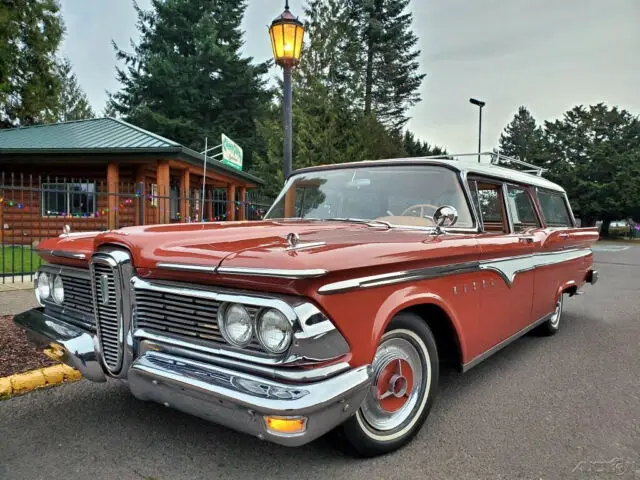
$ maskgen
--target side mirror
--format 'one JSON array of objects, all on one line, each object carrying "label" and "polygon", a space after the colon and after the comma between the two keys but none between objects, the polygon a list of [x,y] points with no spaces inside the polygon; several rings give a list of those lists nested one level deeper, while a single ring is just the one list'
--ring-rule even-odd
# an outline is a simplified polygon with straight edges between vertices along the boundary
[{"label": "side mirror", "polygon": [[458,212],[454,207],[450,206],[441,206],[434,212],[433,216],[433,220],[439,232],[442,227],[449,227],[454,226],[458,219]]}]

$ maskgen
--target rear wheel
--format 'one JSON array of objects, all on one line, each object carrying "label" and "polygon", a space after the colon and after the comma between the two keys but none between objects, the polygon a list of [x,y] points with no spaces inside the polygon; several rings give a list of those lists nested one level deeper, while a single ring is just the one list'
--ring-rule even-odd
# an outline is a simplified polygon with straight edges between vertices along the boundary
[{"label": "rear wheel", "polygon": [[439,368],[437,348],[433,335],[423,319],[409,312],[404,312],[397,315],[390,323],[378,346],[372,365],[373,384],[363,403],[354,416],[338,428],[337,432],[342,438],[342,446],[347,448],[349,452],[368,457],[387,453],[399,448],[411,440],[419,430],[428,415],[437,387]]},{"label": "rear wheel", "polygon": [[555,334],[558,332],[563,311],[563,303],[564,295],[565,294],[561,293],[558,299],[553,313],[550,318],[539,326],[536,331],[541,335],[546,336],[550,336]]}]

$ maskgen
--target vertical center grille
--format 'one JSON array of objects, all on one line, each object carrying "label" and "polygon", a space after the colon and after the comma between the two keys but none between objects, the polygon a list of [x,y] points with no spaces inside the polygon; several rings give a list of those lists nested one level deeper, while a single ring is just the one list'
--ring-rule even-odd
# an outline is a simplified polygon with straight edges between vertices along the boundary
[{"label": "vertical center grille", "polygon": [[130,255],[122,250],[113,250],[106,252],[99,252],[93,255],[91,262],[91,281],[96,324],[96,332],[103,362],[110,373],[117,375],[123,366],[124,344],[124,331],[129,323],[125,324],[125,316],[130,313],[129,303],[125,301],[128,297],[129,291],[123,291],[130,276],[127,269],[130,264]]}]

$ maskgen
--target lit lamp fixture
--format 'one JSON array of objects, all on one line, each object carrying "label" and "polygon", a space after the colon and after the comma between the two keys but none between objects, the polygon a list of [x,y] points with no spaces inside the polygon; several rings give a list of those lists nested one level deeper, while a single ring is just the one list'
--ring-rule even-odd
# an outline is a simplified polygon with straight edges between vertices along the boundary
[{"label": "lit lamp fixture", "polygon": [[304,25],[289,11],[289,2],[286,0],[285,10],[281,15],[274,19],[269,29],[275,63],[283,68],[284,77],[283,88],[284,93],[283,106],[284,148],[284,175],[285,179],[290,175],[292,168],[292,68],[299,63],[301,54],[304,34]]}]

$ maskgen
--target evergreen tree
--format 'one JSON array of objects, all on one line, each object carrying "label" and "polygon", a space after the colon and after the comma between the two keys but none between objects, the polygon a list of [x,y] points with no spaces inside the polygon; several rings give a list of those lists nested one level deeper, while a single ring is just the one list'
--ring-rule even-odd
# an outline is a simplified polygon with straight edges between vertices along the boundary
[{"label": "evergreen tree", "polygon": [[85,93],[80,86],[77,78],[72,70],[72,66],[69,59],[65,59],[58,64],[58,73],[61,85],[61,89],[57,105],[54,112],[56,121],[68,121],[92,118],[95,116]]},{"label": "evergreen tree", "polygon": [[564,186],[575,210],[582,219],[584,225],[594,225],[596,220],[603,220],[603,235],[607,234],[610,221],[632,217],[639,221],[640,190],[637,185],[640,174],[640,120],[625,110],[607,106],[601,103],[587,107],[577,106],[564,114],[563,118],[552,122],[545,122],[545,148],[549,156],[544,165],[550,170],[544,175]]},{"label": "evergreen tree", "polygon": [[352,9],[351,14],[359,24],[365,68],[363,81],[364,87],[364,114],[372,112],[386,125],[399,131],[408,121],[407,110],[420,101],[419,88],[426,74],[421,74],[418,59],[420,52],[416,47],[418,39],[412,29],[412,14],[407,10],[411,0],[349,0]]},{"label": "evergreen tree", "polygon": [[537,125],[536,121],[530,113],[524,106],[520,106],[512,121],[506,126],[499,139],[500,153],[512,157],[516,157],[522,160],[530,163],[537,164],[544,162],[543,154],[542,150],[543,146],[543,129]]},{"label": "evergreen tree", "polygon": [[411,132],[407,130],[403,138],[403,147],[408,157],[421,157],[428,156],[445,155],[447,154],[446,149],[436,146],[430,146],[427,141],[422,142],[421,140],[415,138],[415,135]]},{"label": "evergreen tree", "polygon": [[144,11],[136,6],[141,39],[130,54],[114,45],[117,58],[125,62],[125,68],[117,70],[117,77],[123,88],[110,96],[107,109],[120,115],[130,122],[175,140],[198,151],[203,149],[205,135],[215,142],[223,132],[243,147],[245,155],[245,169],[250,169],[253,151],[257,149],[256,123],[269,100],[263,77],[269,67],[268,63],[254,64],[252,58],[242,56],[240,52],[243,42],[241,24],[246,7],[246,0],[152,0],[152,10]]},{"label": "evergreen tree", "polygon": [[5,0],[0,3],[0,128],[14,127],[53,120],[52,113],[56,106],[60,87],[60,83],[56,68],[56,53],[64,33],[64,25],[59,13],[59,6],[56,0]]}]

